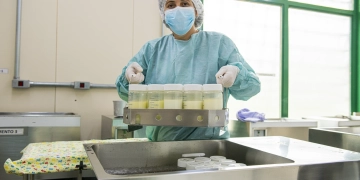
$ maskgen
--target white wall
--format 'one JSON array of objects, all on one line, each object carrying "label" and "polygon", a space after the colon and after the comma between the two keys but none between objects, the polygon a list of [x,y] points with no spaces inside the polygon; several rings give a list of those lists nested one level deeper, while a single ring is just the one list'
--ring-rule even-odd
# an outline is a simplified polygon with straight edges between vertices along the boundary
[{"label": "white wall", "polygon": [[[150,40],[161,36],[162,25],[159,14],[157,0],[23,0],[22,17],[20,78],[38,82],[62,82],[85,81],[100,84],[113,84],[125,65],[144,43]],[[115,89],[104,89],[76,90],[71,88],[39,87],[33,87],[29,89],[12,89],[11,84],[14,74],[16,0],[0,0],[0,68],[9,69],[9,74],[0,74],[0,112],[73,112],[81,116],[81,139],[100,139],[100,127],[101,115],[113,115],[113,108],[112,101],[120,99]]]}]

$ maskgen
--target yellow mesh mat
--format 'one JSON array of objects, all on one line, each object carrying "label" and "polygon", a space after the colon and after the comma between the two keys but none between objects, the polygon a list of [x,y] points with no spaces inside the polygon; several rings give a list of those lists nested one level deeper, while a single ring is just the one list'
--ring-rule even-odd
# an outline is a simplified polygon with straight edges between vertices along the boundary
[{"label": "yellow mesh mat", "polygon": [[11,159],[7,159],[4,166],[6,173],[11,174],[15,174],[19,175],[28,174],[49,173],[70,171],[77,170],[76,165],[79,165],[81,160],[84,162],[82,163],[88,167],[85,169],[92,169],[90,162],[84,149],[82,144],[97,143],[106,143],[129,142],[138,142],[149,141],[145,138],[133,138],[129,139],[124,139],[102,140],[75,141],[44,142],[40,143],[31,143],[23,149],[20,153],[24,153],[20,160],[12,161]]}]

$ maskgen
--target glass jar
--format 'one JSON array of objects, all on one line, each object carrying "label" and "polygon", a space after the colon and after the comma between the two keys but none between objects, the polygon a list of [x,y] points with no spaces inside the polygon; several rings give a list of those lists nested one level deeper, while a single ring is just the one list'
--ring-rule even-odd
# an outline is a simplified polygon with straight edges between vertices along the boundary
[{"label": "glass jar", "polygon": [[183,85],[181,84],[165,84],[164,87],[164,109],[182,109],[183,99]]},{"label": "glass jar", "polygon": [[147,85],[135,84],[130,84],[129,87],[128,104],[128,108],[131,109],[146,109],[147,107]]},{"label": "glass jar", "polygon": [[221,84],[204,84],[203,87],[203,109],[214,110],[221,110],[223,107],[223,93],[222,95],[223,89]]},{"label": "glass jar", "polygon": [[198,84],[186,84],[184,85],[183,102],[183,109],[201,109],[203,108],[203,104],[202,99],[203,99],[202,94],[202,85]]},{"label": "glass jar", "polygon": [[148,109],[164,109],[164,85],[158,84],[151,84],[149,85],[148,86],[148,90],[147,88],[148,96]]}]

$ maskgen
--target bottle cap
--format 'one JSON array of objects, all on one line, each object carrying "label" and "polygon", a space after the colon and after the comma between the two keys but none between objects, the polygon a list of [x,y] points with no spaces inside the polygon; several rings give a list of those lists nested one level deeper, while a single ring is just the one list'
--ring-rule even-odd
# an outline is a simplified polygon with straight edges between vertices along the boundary
[{"label": "bottle cap", "polygon": [[191,158],[182,158],[178,159],[178,167],[186,167],[187,165],[187,163],[194,162],[195,162],[195,160]]},{"label": "bottle cap", "polygon": [[213,161],[218,161],[224,159],[226,159],[226,157],[222,156],[210,156],[210,159]]},{"label": "bottle cap", "polygon": [[165,84],[164,87],[164,91],[175,90],[179,91],[183,91],[183,85],[181,84]]},{"label": "bottle cap", "polygon": [[222,164],[220,162],[216,161],[209,161],[211,162],[206,162],[207,164],[215,166],[219,166]]},{"label": "bottle cap", "polygon": [[164,89],[164,85],[160,84],[149,84],[147,89],[149,90],[147,91],[163,91]]},{"label": "bottle cap", "polygon": [[229,164],[228,167],[239,167],[246,166],[246,164],[240,163],[236,163],[234,164]]},{"label": "bottle cap", "polygon": [[203,91],[221,91],[222,93],[223,89],[223,88],[221,84],[204,84],[203,87]]},{"label": "bottle cap", "polygon": [[209,162],[212,160],[210,158],[206,157],[197,157],[193,160],[195,160],[195,162]]},{"label": "bottle cap", "polygon": [[200,157],[205,156],[205,153],[191,153],[187,154],[182,154],[182,157]]},{"label": "bottle cap", "polygon": [[226,160],[220,160],[220,163],[223,165],[236,164],[236,161],[234,160],[228,159],[224,159]]},{"label": "bottle cap", "polygon": [[186,169],[187,170],[195,170],[195,167],[204,166],[204,163],[202,162],[189,162],[188,164],[187,162]]},{"label": "bottle cap", "polygon": [[218,168],[210,165],[205,164],[201,166],[195,166],[195,169],[198,170],[207,170],[214,169]]},{"label": "bottle cap", "polygon": [[129,91],[146,91],[147,89],[147,85],[139,84],[130,84],[129,87]]},{"label": "bottle cap", "polygon": [[201,91],[202,89],[202,85],[200,84],[184,84],[184,91]]}]

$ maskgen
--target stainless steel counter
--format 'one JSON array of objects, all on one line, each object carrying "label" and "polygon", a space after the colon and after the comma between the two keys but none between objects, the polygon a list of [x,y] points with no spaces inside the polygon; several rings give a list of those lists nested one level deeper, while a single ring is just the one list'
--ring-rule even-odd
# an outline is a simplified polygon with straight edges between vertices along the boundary
[{"label": "stainless steel counter", "polygon": [[265,136],[282,136],[308,141],[309,133],[309,128],[317,128],[317,120],[309,120],[295,119],[283,118],[281,119],[267,119],[263,122],[252,123],[250,122],[245,122],[230,120],[228,125],[230,134],[230,137],[244,137]]},{"label": "stainless steel counter", "polygon": [[312,142],[322,144],[329,146],[345,149],[353,151],[360,152],[360,127],[340,127],[336,128],[316,128],[310,129],[309,134],[309,141]]},{"label": "stainless steel counter", "polygon": [[360,121],[356,120],[351,120],[349,117],[345,116],[340,116],[326,117],[316,116],[312,116],[310,117],[303,117],[304,120],[314,120],[318,122],[318,126],[316,126],[320,128],[337,127],[349,127],[360,126]]},{"label": "stainless steel counter", "polygon": [[[166,180],[164,179],[180,180],[184,179],[191,180],[205,179],[210,180],[226,179],[259,180],[277,180],[282,179],[291,180],[316,179],[323,180],[356,180],[360,179],[359,166],[360,168],[360,153],[340,149],[284,137],[253,137],[249,138],[233,138],[226,140],[209,140],[187,141],[159,142],[132,142],[109,144],[102,144],[84,145],[87,153],[98,179],[147,179]],[[194,153],[197,152],[204,152],[207,157],[214,155],[221,155],[238,162],[247,164],[249,166],[241,167],[228,168],[224,170],[195,170],[191,171],[179,170],[167,172],[158,172],[139,174],[131,174],[130,172],[124,175],[120,175],[108,174],[109,170],[119,169],[121,170],[135,168],[175,167],[178,159],[185,153]]]}]

